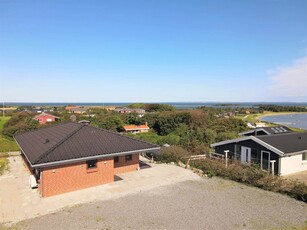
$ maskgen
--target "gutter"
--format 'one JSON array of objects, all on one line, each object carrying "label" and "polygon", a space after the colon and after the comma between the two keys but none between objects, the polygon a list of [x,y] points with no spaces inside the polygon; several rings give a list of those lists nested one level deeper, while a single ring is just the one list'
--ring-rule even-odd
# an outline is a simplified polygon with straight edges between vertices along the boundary
[{"label": "gutter", "polygon": [[120,156],[130,154],[142,152],[147,151],[159,150],[160,148],[161,147],[156,147],[154,148],[144,149],[140,150],[136,150],[123,152],[108,154],[93,156],[80,158],[74,159],[65,160],[61,161],[57,161],[48,163],[37,164],[33,165],[31,164],[32,167],[36,168],[40,167],[42,168],[47,167],[60,165],[73,163],[82,162],[87,160],[91,160],[107,158],[116,156]]},{"label": "gutter", "polygon": [[33,166],[31,162],[30,161],[21,147],[18,142],[15,138],[15,136],[13,136],[13,137],[19,148],[26,158],[31,167],[33,168]]},{"label": "gutter", "polygon": [[307,148],[306,150],[302,150],[297,152],[288,153],[284,154],[285,157],[289,156],[298,155],[302,153],[307,152]]}]

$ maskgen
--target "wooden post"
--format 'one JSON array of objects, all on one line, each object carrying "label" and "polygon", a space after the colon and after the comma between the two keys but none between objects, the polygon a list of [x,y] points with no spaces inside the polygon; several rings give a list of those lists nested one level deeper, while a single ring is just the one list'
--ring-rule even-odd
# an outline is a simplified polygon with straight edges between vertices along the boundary
[{"label": "wooden post", "polygon": [[226,169],[228,166],[228,156],[229,150],[225,150],[224,153],[225,151],[225,159]]},{"label": "wooden post", "polygon": [[270,161],[271,165],[272,174],[274,177],[274,168],[276,160],[272,160]]}]

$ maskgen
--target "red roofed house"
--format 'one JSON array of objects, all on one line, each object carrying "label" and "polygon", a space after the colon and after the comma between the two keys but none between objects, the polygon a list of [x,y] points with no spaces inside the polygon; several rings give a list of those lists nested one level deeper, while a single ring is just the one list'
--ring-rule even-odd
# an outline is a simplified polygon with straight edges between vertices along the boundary
[{"label": "red roofed house", "polygon": [[150,128],[148,127],[147,123],[147,121],[145,125],[127,125],[123,126],[124,129],[126,133],[133,133],[133,134],[137,133],[141,133],[148,132]]},{"label": "red roofed house", "polygon": [[128,172],[139,170],[139,153],[158,150],[159,146],[123,135],[84,124],[69,122],[47,127],[17,135],[14,137],[20,148],[22,156],[31,174],[30,178],[38,184],[38,190],[43,197],[46,197],[112,182],[114,182],[115,175]]},{"label": "red roofed house", "polygon": [[59,119],[60,119],[59,117],[49,114],[43,112],[43,113],[40,114],[35,116],[33,119],[36,120],[42,125],[48,122],[54,122]]}]

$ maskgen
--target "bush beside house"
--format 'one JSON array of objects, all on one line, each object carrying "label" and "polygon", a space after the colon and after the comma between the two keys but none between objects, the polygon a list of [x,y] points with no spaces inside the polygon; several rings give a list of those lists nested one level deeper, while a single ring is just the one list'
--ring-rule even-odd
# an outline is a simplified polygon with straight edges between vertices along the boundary
[{"label": "bush beside house", "polygon": [[[266,190],[280,193],[289,195],[289,196],[302,201],[307,202],[307,185],[304,183],[297,180],[291,180],[282,178],[268,173],[264,171],[257,165],[245,166],[239,163],[230,164],[226,169],[225,162],[221,161],[206,159],[201,160],[191,161],[190,164],[191,167],[200,170],[209,177],[218,176],[227,179],[253,186]],[[170,146],[172,147],[162,149],[159,157],[161,161],[166,163],[175,162],[179,163],[180,161],[186,162],[187,157],[191,155],[185,150],[179,147],[175,146]]]}]

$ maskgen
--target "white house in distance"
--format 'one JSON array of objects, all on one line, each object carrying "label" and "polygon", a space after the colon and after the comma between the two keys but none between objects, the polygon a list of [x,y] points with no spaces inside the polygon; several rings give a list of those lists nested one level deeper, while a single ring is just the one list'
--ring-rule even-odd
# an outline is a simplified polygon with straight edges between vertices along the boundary
[{"label": "white house in distance", "polygon": [[145,125],[127,125],[123,126],[124,129],[126,133],[134,133],[132,134],[141,133],[148,132],[150,128],[148,126],[146,121]]}]

